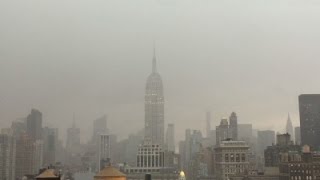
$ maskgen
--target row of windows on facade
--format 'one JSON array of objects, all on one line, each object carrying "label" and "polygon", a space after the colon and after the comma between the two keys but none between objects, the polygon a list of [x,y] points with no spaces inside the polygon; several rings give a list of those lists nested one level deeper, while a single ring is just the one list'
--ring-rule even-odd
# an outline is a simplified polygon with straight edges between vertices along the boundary
[{"label": "row of windows on facade", "polygon": [[160,169],[131,169],[127,172],[132,173],[144,173],[149,172],[147,173],[154,172],[160,172]]},{"label": "row of windows on facade", "polygon": [[163,157],[162,155],[160,155],[155,156],[138,156],[137,159],[137,166],[140,167],[163,167],[163,161],[164,163]]},{"label": "row of windows on facade", "polygon": [[148,152],[161,151],[161,148],[159,147],[154,147],[156,148],[151,148],[139,149],[140,152]]},{"label": "row of windows on facade", "polygon": [[224,160],[226,160],[223,162],[245,162],[246,160],[246,154],[225,154]]},{"label": "row of windows on facade", "polygon": [[226,170],[225,168],[225,173],[235,174],[236,173],[244,173],[245,170],[242,168],[235,168],[237,169],[231,168],[229,169],[228,167]]},{"label": "row of windows on facade", "polygon": [[300,177],[302,176],[291,176],[291,180],[303,180],[301,179],[310,180],[316,179],[316,177],[312,178],[312,176],[308,176],[302,177],[304,176]]}]

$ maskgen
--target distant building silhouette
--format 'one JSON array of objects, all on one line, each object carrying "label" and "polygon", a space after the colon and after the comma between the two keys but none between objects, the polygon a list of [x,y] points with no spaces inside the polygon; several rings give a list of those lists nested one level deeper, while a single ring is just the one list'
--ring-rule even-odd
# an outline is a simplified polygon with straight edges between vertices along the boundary
[{"label": "distant building silhouette", "polygon": [[151,139],[152,143],[163,145],[164,145],[164,100],[163,87],[162,80],[160,75],[157,71],[156,58],[155,53],[155,49],[154,51],[152,67],[152,72],[149,76],[147,80],[145,92],[145,138],[147,139]]},{"label": "distant building silhouette", "polygon": [[38,140],[42,139],[42,114],[39,110],[33,109],[31,110],[31,114],[28,115],[27,120],[26,126],[27,128],[27,132],[30,137],[34,140]]},{"label": "distant building silhouette", "polygon": [[46,167],[55,163],[56,157],[56,151],[58,144],[58,129],[56,128],[43,127],[43,135],[44,151],[43,149],[44,156],[43,160],[45,167]]},{"label": "distant building silhouette", "polygon": [[320,94],[303,94],[299,96],[299,105],[300,117],[301,139],[301,145],[308,145],[314,148],[319,148],[320,146],[320,140],[319,142],[320,136]]},{"label": "distant building silhouette", "polygon": [[107,116],[105,115],[101,117],[95,120],[94,119],[93,126],[93,132],[92,141],[94,142],[99,138],[100,134],[108,134],[107,123]]},{"label": "distant building silhouette", "polygon": [[263,131],[258,131],[257,144],[257,149],[259,154],[262,155],[264,154],[264,150],[268,147],[266,146],[271,146],[275,144],[275,131],[270,130],[267,130]]}]

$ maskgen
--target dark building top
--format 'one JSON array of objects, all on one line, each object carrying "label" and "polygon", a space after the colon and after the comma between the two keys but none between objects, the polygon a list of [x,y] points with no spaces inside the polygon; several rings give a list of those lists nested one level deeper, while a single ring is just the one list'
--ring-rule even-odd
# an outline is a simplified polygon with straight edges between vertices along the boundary
[{"label": "dark building top", "polygon": [[320,146],[320,140],[319,142],[320,136],[320,94],[303,94],[299,96],[299,109],[300,115],[301,145],[308,145],[314,148],[319,148]]}]

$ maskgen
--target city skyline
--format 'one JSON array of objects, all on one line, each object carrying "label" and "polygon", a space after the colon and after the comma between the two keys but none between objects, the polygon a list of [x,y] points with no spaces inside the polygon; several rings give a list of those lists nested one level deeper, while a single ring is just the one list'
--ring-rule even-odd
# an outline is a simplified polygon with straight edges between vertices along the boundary
[{"label": "city skyline", "polygon": [[320,85],[317,78],[319,72],[320,0],[267,0],[216,1],[206,0],[99,0],[38,1],[5,0],[0,3],[0,180],[165,180],[242,180],[246,179],[263,180],[320,180]]},{"label": "city skyline", "polygon": [[[319,38],[316,33],[320,28],[314,15],[320,12],[317,7],[309,11],[305,11],[311,4],[297,2],[289,8],[282,4],[272,1],[267,2],[270,6],[257,2],[250,2],[250,7],[236,1],[237,6],[232,6],[226,2],[195,2],[195,9],[191,8],[187,2],[172,3],[158,3],[142,0],[147,6],[142,9],[131,2],[123,0],[128,3],[124,8],[120,2],[101,2],[93,3],[73,1],[69,4],[64,4],[59,17],[53,10],[58,6],[53,2],[36,3],[31,12],[22,7],[28,2],[21,2],[21,6],[11,2],[1,2],[0,19],[6,28],[0,30],[2,40],[0,44],[2,48],[0,67],[1,98],[0,111],[0,127],[6,127],[15,119],[23,117],[34,107],[44,113],[43,124],[58,127],[64,132],[63,122],[72,122],[72,112],[76,113],[79,126],[83,131],[83,139],[89,139],[92,130],[85,128],[91,125],[91,121],[105,114],[109,116],[109,126],[114,127],[121,138],[126,138],[128,134],[139,131],[144,126],[144,84],[150,69],[150,58],[152,54],[152,42],[156,41],[160,70],[165,87],[166,103],[166,123],[180,124],[175,128],[179,139],[183,138],[183,130],[192,125],[195,129],[205,130],[205,122],[199,121],[205,118],[205,111],[212,111],[212,127],[216,126],[222,117],[227,117],[232,110],[238,113],[240,123],[254,123],[256,129],[273,129],[283,131],[287,114],[289,111],[293,122],[293,126],[297,126],[299,121],[297,95],[319,92],[320,84],[310,81],[317,72],[318,61],[315,57],[320,54],[316,48]],[[120,131],[120,125],[135,122],[130,128]],[[71,15],[68,8],[73,8],[73,4],[80,5]],[[281,130],[272,124],[282,121]],[[53,18],[54,22],[44,21],[41,17]],[[117,22],[111,20],[114,16],[121,17]],[[98,9],[94,13],[86,8]],[[6,9],[16,9],[19,14]],[[150,16],[142,15],[145,10]],[[179,8],[178,12],[174,11],[174,7]],[[13,23],[10,18],[17,19]],[[29,24],[26,29],[24,23]],[[122,9],[125,13],[116,10]],[[62,137],[67,137],[63,132]]]}]

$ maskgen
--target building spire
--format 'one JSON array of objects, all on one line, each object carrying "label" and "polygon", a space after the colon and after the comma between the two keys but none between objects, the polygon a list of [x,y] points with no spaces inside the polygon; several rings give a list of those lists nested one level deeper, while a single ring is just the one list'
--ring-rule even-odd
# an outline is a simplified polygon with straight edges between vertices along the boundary
[{"label": "building spire", "polygon": [[156,55],[155,46],[155,41],[153,44],[153,57],[152,68],[152,72],[155,73],[157,72]]}]

